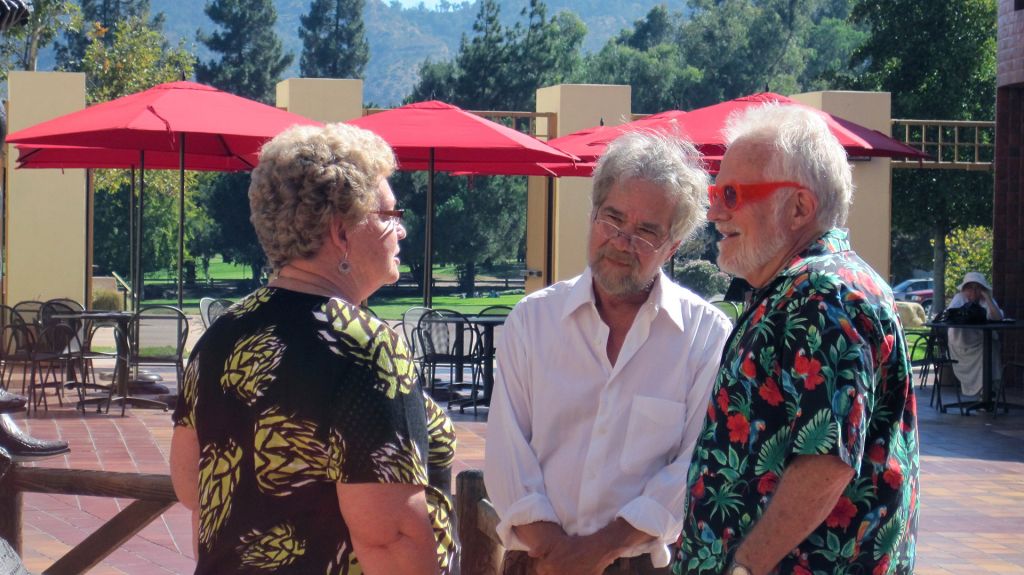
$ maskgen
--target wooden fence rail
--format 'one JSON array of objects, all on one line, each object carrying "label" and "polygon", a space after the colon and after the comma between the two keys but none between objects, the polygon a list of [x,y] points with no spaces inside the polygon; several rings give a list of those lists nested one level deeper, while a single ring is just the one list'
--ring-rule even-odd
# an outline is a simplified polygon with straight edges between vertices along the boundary
[{"label": "wooden fence rail", "polygon": [[97,564],[178,501],[168,475],[27,467],[14,465],[0,481],[0,538],[6,539],[18,554],[22,552],[22,497],[24,492],[125,498],[135,500],[42,573],[46,575],[68,575],[84,573]]}]

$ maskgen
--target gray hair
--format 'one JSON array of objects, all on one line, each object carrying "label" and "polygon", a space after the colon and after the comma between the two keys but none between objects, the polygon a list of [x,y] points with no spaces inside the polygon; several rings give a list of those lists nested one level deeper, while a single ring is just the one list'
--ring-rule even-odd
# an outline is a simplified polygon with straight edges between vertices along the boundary
[{"label": "gray hair", "polygon": [[723,132],[729,146],[741,142],[762,148],[770,155],[761,175],[769,181],[797,181],[817,195],[819,205],[817,222],[826,229],[843,225],[847,218],[853,195],[852,171],[845,151],[822,117],[813,111],[799,106],[770,103],[732,114]]},{"label": "gray hair", "polygon": [[643,180],[658,185],[674,203],[670,233],[671,241],[678,241],[687,238],[706,221],[708,175],[704,168],[700,155],[692,144],[678,136],[655,132],[643,132],[637,131],[624,134],[613,141],[599,160],[593,174],[592,207],[595,213],[602,206],[610,191],[615,185],[634,179]]},{"label": "gray hair", "polygon": [[347,222],[358,222],[370,211],[377,208],[379,182],[393,173],[396,165],[394,154],[386,142],[374,133],[346,124],[330,124],[323,127],[307,126],[294,126],[282,132],[263,146],[260,155],[260,162],[253,172],[248,195],[251,209],[251,220],[263,249],[273,267],[279,269],[292,260],[309,257],[318,252],[332,219],[340,215]]}]

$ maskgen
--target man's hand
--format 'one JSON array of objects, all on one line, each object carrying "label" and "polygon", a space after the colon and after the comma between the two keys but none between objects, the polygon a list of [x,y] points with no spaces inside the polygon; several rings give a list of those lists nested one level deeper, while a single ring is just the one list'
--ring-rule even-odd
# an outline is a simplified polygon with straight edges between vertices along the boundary
[{"label": "man's hand", "polygon": [[613,562],[616,558],[607,559],[608,549],[602,545],[598,533],[587,536],[566,536],[557,541],[545,555],[535,560],[534,564],[538,575],[601,575],[608,566]]},{"label": "man's hand", "polygon": [[538,575],[599,575],[627,550],[638,545],[652,541],[654,537],[637,529],[619,517],[593,534],[585,536],[565,536],[555,538],[545,553],[540,554],[535,564]]}]

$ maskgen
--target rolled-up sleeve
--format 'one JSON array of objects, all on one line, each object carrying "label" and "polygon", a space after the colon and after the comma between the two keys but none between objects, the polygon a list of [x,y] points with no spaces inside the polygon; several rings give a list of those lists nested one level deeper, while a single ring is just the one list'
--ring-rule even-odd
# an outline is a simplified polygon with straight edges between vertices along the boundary
[{"label": "rolled-up sleeve", "polygon": [[702,431],[708,405],[719,369],[720,356],[731,329],[729,320],[712,313],[705,313],[699,322],[691,323],[698,331],[682,361],[686,361],[695,366],[692,382],[681,382],[692,386],[687,394],[686,420],[676,454],[667,465],[649,479],[640,495],[623,505],[617,514],[634,528],[657,538],[642,550],[651,553],[653,566],[658,567],[668,566],[671,558],[667,546],[676,541],[682,529],[685,510],[687,475],[694,448]]},{"label": "rolled-up sleeve", "polygon": [[532,400],[528,375],[528,353],[523,341],[521,310],[516,308],[509,316],[497,347],[497,371],[489,410],[485,460],[485,482],[488,494],[500,518],[496,531],[506,549],[527,550],[526,546],[515,536],[512,527],[542,521],[559,522],[546,492],[541,468],[530,442],[532,435]]}]

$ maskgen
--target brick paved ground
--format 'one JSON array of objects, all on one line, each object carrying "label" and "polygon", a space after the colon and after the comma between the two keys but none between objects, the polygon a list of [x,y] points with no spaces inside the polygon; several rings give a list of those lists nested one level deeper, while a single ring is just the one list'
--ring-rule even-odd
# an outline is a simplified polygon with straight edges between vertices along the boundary
[{"label": "brick paved ground", "polygon": [[[927,391],[921,397],[922,484],[923,488],[918,575],[936,575],[990,573],[1024,573],[1024,411],[1016,411],[1007,416],[940,414],[927,406]],[[15,418],[36,437],[68,439],[73,452],[36,465],[70,468],[157,473],[166,473],[171,433],[169,413],[131,408],[127,417],[90,413],[83,415],[65,407],[29,418],[20,413]],[[26,494],[24,498],[24,561],[33,572],[41,572],[125,505],[128,501],[103,498]],[[89,573],[146,575],[191,573],[194,567],[190,545],[189,516],[181,505],[175,506]],[[482,466],[486,427],[484,409],[478,421],[469,416],[459,417],[456,471]]]}]

